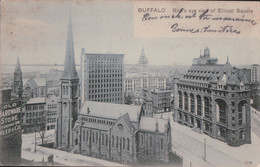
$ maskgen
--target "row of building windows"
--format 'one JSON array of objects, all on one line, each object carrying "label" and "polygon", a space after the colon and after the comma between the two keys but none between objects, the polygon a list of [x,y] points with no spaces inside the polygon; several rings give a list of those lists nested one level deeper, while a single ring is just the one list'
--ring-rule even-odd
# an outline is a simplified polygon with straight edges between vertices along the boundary
[{"label": "row of building windows", "polygon": [[57,108],[57,104],[48,104],[48,107],[46,108],[51,109],[56,109]]},{"label": "row of building windows", "polygon": [[57,111],[48,111],[47,114],[47,116],[56,116],[57,115]]},{"label": "row of building windows", "polygon": [[116,83],[114,82],[118,83],[118,86],[122,86],[122,82],[121,84],[122,80],[122,78],[114,79],[110,79],[112,78],[108,79],[89,79],[89,84],[93,83],[97,84],[95,83],[101,83],[105,84],[103,83],[107,84],[107,87],[109,85],[110,87],[111,85],[108,84],[111,83]]},{"label": "row of building windows", "polygon": [[82,117],[82,121],[89,122],[97,123],[102,124],[110,125],[114,125],[114,122],[112,121],[105,120],[93,118],[88,118]]},{"label": "row of building windows", "polygon": [[44,109],[44,105],[35,105],[31,106],[26,106],[26,110],[28,111],[33,110],[37,110]]},{"label": "row of building windows", "polygon": [[[122,78],[122,74],[106,74],[108,75],[102,74],[94,74],[96,75],[92,74],[92,76],[90,73],[89,78],[95,78],[93,79],[98,78],[104,78],[102,79],[108,78],[120,78],[118,79]],[[108,79],[107,80],[108,83]],[[110,81],[111,83],[111,80]]]},{"label": "row of building windows", "polygon": [[56,122],[56,118],[47,118],[47,123],[55,123]]},{"label": "row of building windows", "polygon": [[96,93],[103,92],[101,93],[106,92],[110,92],[108,93],[112,92],[117,91],[115,92],[120,91],[122,91],[122,88],[113,88],[107,89],[103,88],[105,89],[95,89],[89,90],[89,93]]},{"label": "row of building windows", "polygon": [[123,61],[123,59],[118,57],[113,57],[115,58],[111,57],[107,57],[107,55],[105,56],[100,57],[96,55],[95,55],[91,57],[90,55],[86,55],[88,56],[86,60],[86,62],[102,63],[122,63]]},{"label": "row of building windows", "polygon": [[[89,96],[89,100],[93,101],[104,102],[111,102],[119,104],[122,104],[122,98],[101,98],[103,99],[98,98],[90,98]],[[91,96],[93,97],[93,95]]]},{"label": "row of building windows", "polygon": [[44,122],[44,119],[42,118],[32,118],[34,119],[29,118],[31,119],[26,119],[26,124],[37,123],[38,124]]},{"label": "row of building windows", "polygon": [[44,115],[44,111],[39,111],[41,112],[37,111],[39,112],[27,112],[26,114],[26,118],[30,117],[34,117],[43,116]]},{"label": "row of building windows", "polygon": [[[141,146],[144,146],[145,140],[144,142],[145,138],[144,140],[144,136],[142,133],[139,138]],[[152,149],[153,145],[153,141],[152,136],[149,136],[149,145]],[[163,150],[164,146],[164,141],[162,137],[160,140],[160,149]]]}]

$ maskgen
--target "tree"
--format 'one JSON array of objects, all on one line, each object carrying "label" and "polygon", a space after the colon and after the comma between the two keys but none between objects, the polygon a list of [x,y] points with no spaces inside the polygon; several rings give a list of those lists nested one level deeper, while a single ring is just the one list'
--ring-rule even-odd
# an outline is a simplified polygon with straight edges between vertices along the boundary
[{"label": "tree", "polygon": [[133,103],[133,98],[129,93],[125,98],[125,104],[129,105]]},{"label": "tree", "polygon": [[49,111],[44,111],[42,117],[40,118],[38,118],[39,124],[38,125],[38,129],[39,127],[38,131],[42,140],[42,144],[43,144],[46,130],[47,120],[47,112]]}]

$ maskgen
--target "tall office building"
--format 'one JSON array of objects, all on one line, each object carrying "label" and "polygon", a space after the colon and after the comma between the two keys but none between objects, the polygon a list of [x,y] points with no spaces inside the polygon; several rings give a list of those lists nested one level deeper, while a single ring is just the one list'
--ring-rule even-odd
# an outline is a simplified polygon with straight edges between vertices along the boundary
[{"label": "tall office building", "polygon": [[124,54],[93,54],[85,53],[85,49],[82,47],[81,62],[81,81],[82,99],[82,103],[87,100],[92,101],[107,102],[120,104],[124,103],[124,74]]},{"label": "tall office building", "polygon": [[254,82],[260,82],[260,65],[256,64],[252,64],[254,65],[251,65],[251,81]]}]

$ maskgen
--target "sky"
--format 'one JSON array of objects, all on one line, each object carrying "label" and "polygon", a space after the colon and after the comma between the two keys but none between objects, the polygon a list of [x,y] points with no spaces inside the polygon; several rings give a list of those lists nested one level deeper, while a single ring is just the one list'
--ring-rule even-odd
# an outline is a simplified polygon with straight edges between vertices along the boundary
[{"label": "sky", "polygon": [[200,53],[206,46],[210,48],[211,57],[217,57],[220,63],[225,63],[228,55],[231,63],[235,65],[254,64],[260,64],[259,54],[260,52],[260,38],[159,38],[138,38],[134,37],[133,26],[133,1],[91,1],[83,0],[73,1],[49,0],[45,1],[41,0],[34,1],[30,0],[14,0],[12,1],[5,1],[2,6],[1,13],[2,17],[1,24],[1,63],[6,64],[15,64],[18,55],[22,64],[63,64],[65,59],[66,38],[70,3],[72,10],[73,33],[75,56],[75,61],[78,65],[80,61],[81,48],[85,48],[87,53],[107,53],[112,50],[112,53],[125,54],[125,64],[137,64],[141,52],[143,46],[150,65],[191,65],[193,58],[199,57]]}]

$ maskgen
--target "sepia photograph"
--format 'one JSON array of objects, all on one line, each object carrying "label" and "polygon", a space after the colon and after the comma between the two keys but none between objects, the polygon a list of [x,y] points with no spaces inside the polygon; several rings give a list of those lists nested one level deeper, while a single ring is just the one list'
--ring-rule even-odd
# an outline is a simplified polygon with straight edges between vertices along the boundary
[{"label": "sepia photograph", "polygon": [[260,14],[260,3],[252,1],[197,1],[83,0],[0,0],[0,105],[0,166],[7,166],[162,166],[185,167],[260,167]]}]

